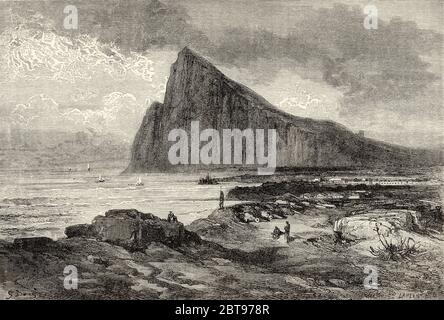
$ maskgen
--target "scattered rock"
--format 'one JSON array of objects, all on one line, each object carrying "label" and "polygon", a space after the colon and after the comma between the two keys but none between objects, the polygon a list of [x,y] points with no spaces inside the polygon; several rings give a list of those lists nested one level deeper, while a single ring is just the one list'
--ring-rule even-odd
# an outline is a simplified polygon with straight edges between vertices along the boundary
[{"label": "scattered rock", "polygon": [[285,205],[272,202],[270,203],[260,203],[248,204],[250,203],[236,205],[231,208],[232,210],[240,221],[245,223],[254,222],[263,222],[270,221],[274,219],[281,219],[294,214],[290,207],[290,205],[286,204]]},{"label": "scattered rock", "polygon": [[108,260],[104,259],[101,258],[96,256],[90,255],[87,258],[88,261],[92,263],[97,264],[103,265],[107,267],[111,264],[110,263]]},{"label": "scattered rock", "polygon": [[337,287],[341,288],[345,288],[347,285],[347,284],[344,280],[338,279],[329,279],[328,282],[336,286]]},{"label": "scattered rock", "polygon": [[245,213],[243,214],[242,214],[238,216],[241,221],[246,223],[253,222],[259,222],[254,216],[249,213]]},{"label": "scattered rock", "polygon": [[139,211],[135,209],[114,209],[110,210],[105,213],[105,217],[110,218],[126,219],[124,218],[134,219],[139,218],[143,220],[159,220],[157,221],[163,220],[158,217],[150,213],[144,213]]}]

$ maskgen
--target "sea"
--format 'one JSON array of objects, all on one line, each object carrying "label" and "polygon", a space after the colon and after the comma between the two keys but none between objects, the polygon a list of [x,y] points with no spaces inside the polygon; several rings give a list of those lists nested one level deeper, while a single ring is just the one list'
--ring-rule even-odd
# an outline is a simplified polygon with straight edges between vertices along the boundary
[{"label": "sea", "polygon": [[[104,214],[109,209],[127,209],[132,208],[145,212],[152,213],[162,218],[166,218],[170,210],[174,212],[180,222],[186,225],[197,219],[206,217],[218,207],[220,189],[226,193],[235,186],[247,186],[256,184],[233,182],[223,182],[218,185],[199,185],[198,181],[202,174],[183,173],[171,174],[154,173],[133,175],[121,175],[121,169],[110,169],[106,171],[97,172],[77,171],[73,172],[36,170],[32,171],[10,170],[0,171],[0,239],[9,241],[19,237],[31,237],[42,236],[56,239],[64,237],[64,231],[66,227],[74,224],[91,223],[94,217]],[[225,177],[231,173],[216,173],[213,177]],[[140,176],[144,186],[135,186]],[[100,175],[104,178],[105,182],[97,183]],[[226,200],[228,206],[239,202]]]}]

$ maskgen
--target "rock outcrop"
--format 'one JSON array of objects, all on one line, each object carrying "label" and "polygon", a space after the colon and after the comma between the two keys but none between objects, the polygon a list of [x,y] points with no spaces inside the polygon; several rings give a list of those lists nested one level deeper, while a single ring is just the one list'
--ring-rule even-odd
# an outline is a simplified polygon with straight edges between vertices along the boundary
[{"label": "rock outcrop", "polygon": [[[133,143],[131,161],[126,172],[162,171],[184,170],[184,165],[172,165],[168,159],[168,150],[174,142],[167,141],[169,132],[174,129],[184,129],[190,137],[191,121],[199,121],[200,130],[211,128],[220,132],[224,129],[275,129],[277,133],[277,166],[317,166],[321,167],[344,166],[419,165],[435,164],[442,161],[442,154],[390,145],[357,135],[340,125],[331,121],[321,121],[293,116],[277,109],[262,97],[243,85],[228,78],[211,63],[188,48],[184,48],[179,54],[176,62],[172,66],[166,90],[164,103],[155,102],[148,110]],[[187,165],[185,170],[196,169],[208,169],[208,165]]]},{"label": "rock outcrop", "polygon": [[30,238],[18,238],[14,240],[13,245],[18,248],[29,251],[44,251],[51,247],[53,247],[57,245],[55,241],[49,238],[45,237],[32,237]]},{"label": "rock outcrop", "polygon": [[377,239],[378,235],[376,229],[376,225],[378,225],[380,234],[387,238],[396,235],[400,230],[411,231],[421,229],[418,215],[419,213],[409,210],[393,210],[389,211],[385,210],[375,210],[364,214],[342,218],[336,221],[334,225],[334,231],[341,239],[350,240],[362,240]]},{"label": "rock outcrop", "polygon": [[124,247],[128,249],[144,249],[154,242],[161,243],[171,247],[177,247],[192,242],[200,243],[200,238],[195,234],[185,229],[183,224],[179,222],[170,222],[148,213],[143,213],[133,209],[117,209],[107,211],[104,216],[97,216],[93,221],[91,225],[77,225],[66,228],[65,233],[68,238],[77,237],[92,238]]}]

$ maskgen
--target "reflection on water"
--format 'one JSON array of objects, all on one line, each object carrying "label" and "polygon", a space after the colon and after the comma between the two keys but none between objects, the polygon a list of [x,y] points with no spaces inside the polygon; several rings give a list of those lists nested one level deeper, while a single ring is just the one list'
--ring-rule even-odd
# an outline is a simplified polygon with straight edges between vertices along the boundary
[{"label": "reflection on water", "polygon": [[[151,212],[165,219],[169,210],[173,211],[184,224],[188,224],[194,220],[206,216],[218,207],[218,198],[220,188],[225,192],[240,183],[223,183],[219,185],[197,185],[200,174],[160,174],[120,175],[118,170],[99,173],[105,178],[105,183],[97,183],[99,172],[0,172],[0,239],[9,239],[28,236],[46,236],[54,238],[62,237],[65,226],[81,223],[90,223],[94,217],[105,212],[110,209],[121,208],[134,208],[144,212]],[[144,186],[136,186],[139,176],[143,180]],[[216,174],[215,177],[227,175],[225,174]],[[227,205],[235,203],[227,201]]]}]

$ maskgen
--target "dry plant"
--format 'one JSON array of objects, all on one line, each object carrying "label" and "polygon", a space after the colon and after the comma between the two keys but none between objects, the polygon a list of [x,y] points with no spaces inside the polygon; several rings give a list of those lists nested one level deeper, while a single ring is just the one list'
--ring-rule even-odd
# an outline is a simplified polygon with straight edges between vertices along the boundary
[{"label": "dry plant", "polygon": [[375,256],[384,260],[391,260],[395,261],[404,260],[404,259],[409,260],[420,253],[420,244],[416,242],[413,238],[409,237],[410,238],[401,237],[397,243],[393,243],[391,239],[388,241],[386,237],[382,234],[378,223],[376,223],[375,231],[377,232],[379,240],[382,246],[375,249],[370,246],[370,253]]}]

